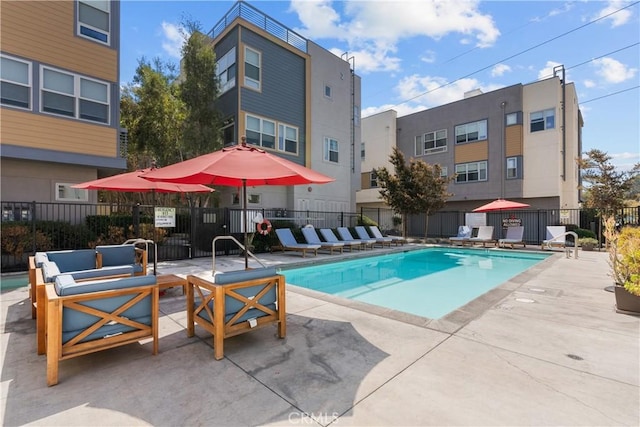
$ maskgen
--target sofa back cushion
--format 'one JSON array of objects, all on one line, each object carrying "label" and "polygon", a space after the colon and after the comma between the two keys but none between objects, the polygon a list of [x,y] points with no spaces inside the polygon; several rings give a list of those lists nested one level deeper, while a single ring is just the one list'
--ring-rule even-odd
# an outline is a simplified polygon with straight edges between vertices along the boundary
[{"label": "sofa back cushion", "polygon": [[135,261],[135,246],[131,243],[126,245],[108,245],[96,246],[96,251],[102,255],[102,266],[134,265]]},{"label": "sofa back cushion", "polygon": [[234,271],[221,273],[216,273],[214,276],[214,283],[219,284],[226,284],[242,282],[259,278],[269,277],[277,275],[275,266],[255,269]]},{"label": "sofa back cushion", "polygon": [[48,261],[48,258],[46,252],[36,252],[34,256],[35,267],[39,268],[42,266],[43,262]]},{"label": "sofa back cushion", "polygon": [[59,274],[55,280],[55,291],[60,296],[72,295],[117,289],[121,289],[141,286],[152,285],[156,284],[156,276],[152,275],[126,277],[124,278],[117,278],[76,282],[71,274]]},{"label": "sofa back cushion", "polygon": [[79,250],[51,251],[47,253],[48,260],[55,262],[59,270],[63,273],[69,271],[87,270],[96,268],[96,251],[93,249],[83,249]]},{"label": "sofa back cushion", "polygon": [[44,282],[48,283],[53,282],[56,277],[61,274],[61,273],[56,263],[52,261],[44,261],[41,266]]}]

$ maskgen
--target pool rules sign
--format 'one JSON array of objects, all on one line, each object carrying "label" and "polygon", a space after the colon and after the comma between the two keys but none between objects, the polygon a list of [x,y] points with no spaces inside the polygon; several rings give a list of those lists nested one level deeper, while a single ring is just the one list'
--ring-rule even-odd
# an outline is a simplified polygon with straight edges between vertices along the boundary
[{"label": "pool rules sign", "polygon": [[176,221],[176,209],[167,207],[155,207],[154,215],[155,219],[155,227],[175,227]]}]

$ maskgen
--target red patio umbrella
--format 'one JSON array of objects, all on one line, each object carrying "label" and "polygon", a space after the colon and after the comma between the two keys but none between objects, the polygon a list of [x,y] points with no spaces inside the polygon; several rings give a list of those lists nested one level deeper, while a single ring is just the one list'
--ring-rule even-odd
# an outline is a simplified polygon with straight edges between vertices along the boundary
[{"label": "red patio umbrella", "polygon": [[523,208],[530,207],[530,205],[523,203],[502,199],[498,199],[491,202],[474,209],[473,208],[473,212],[486,212],[517,209]]},{"label": "red patio umbrella", "polygon": [[[254,146],[246,145],[244,136],[243,143],[225,148],[221,150],[151,171],[143,175],[145,179],[156,181],[243,187],[244,238],[245,248],[247,248],[247,213],[246,186],[277,185],[285,186],[316,183],[321,184],[335,181],[332,178],[280,157],[269,153]],[[245,268],[248,268],[248,255],[245,249]]]},{"label": "red patio umbrella", "polygon": [[142,169],[95,180],[73,185],[71,186],[74,188],[96,190],[105,190],[125,192],[157,192],[164,193],[181,192],[185,193],[190,192],[211,192],[215,190],[204,185],[196,184],[179,184],[164,182],[155,182],[139,177],[143,174],[151,171],[153,169]]}]

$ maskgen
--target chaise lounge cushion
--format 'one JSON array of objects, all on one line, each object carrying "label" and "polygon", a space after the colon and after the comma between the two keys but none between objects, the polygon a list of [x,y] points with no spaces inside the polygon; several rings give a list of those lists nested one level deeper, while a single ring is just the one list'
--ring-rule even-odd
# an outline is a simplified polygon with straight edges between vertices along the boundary
[{"label": "chaise lounge cushion", "polygon": [[[62,274],[56,277],[54,287],[57,295],[64,296],[92,293],[102,291],[128,288],[152,285],[156,284],[156,277],[152,275],[128,277],[124,278],[76,282],[70,274]],[[62,322],[62,342],[65,343],[98,321],[99,317],[64,307]],[[151,326],[152,317],[151,297],[146,297],[139,302],[123,312],[120,316]],[[111,312],[136,296],[132,294],[122,296],[90,300],[78,304],[93,308],[103,312]],[[105,337],[111,335],[130,331],[135,329],[126,325],[107,323],[85,338],[83,342]]]},{"label": "chaise lounge cushion", "polygon": [[[277,275],[276,269],[272,267],[249,270],[245,270],[223,273],[218,273],[214,275],[214,283],[222,285],[232,284],[262,278],[269,278]],[[225,322],[227,322],[239,311],[245,306],[244,302],[238,300],[226,294],[225,299]],[[273,310],[276,310],[276,302],[277,296],[275,287],[272,287],[259,301],[260,304]],[[248,298],[255,296],[264,288],[264,285],[256,285],[248,287],[240,288],[234,291]],[[257,318],[267,314],[258,309],[249,309],[245,314],[238,319],[235,323],[240,323],[252,318]],[[212,321],[204,309],[198,314],[209,322]],[[213,303],[209,303],[212,312],[213,310]],[[195,307],[199,306],[197,301]]]}]

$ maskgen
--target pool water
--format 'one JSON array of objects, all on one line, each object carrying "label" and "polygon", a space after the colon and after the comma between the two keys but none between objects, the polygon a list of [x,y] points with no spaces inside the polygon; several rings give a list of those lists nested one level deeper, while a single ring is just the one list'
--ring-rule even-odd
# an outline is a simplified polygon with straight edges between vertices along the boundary
[{"label": "pool water", "polygon": [[418,250],[300,268],[281,270],[289,284],[430,318],[437,319],[453,311],[547,258],[549,254],[515,253],[491,250],[436,248]]},{"label": "pool water", "polygon": [[28,274],[20,274],[12,275],[8,274],[0,276],[0,290],[4,291],[30,285],[29,284]]}]

